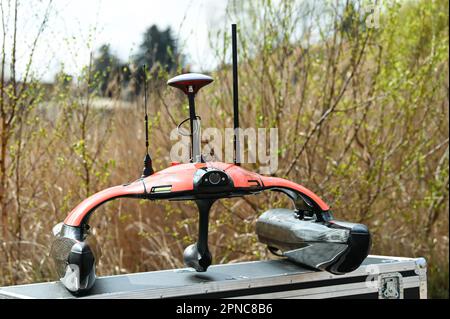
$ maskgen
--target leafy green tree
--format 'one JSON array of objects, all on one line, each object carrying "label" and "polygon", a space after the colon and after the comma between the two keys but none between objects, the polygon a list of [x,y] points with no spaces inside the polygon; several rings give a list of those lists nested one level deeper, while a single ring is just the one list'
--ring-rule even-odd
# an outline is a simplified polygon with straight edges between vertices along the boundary
[{"label": "leafy green tree", "polygon": [[162,72],[165,73],[173,71],[177,67],[179,59],[178,47],[176,41],[172,35],[170,27],[167,28],[163,31],[159,30],[156,25],[151,25],[145,32],[137,54],[135,56],[133,61],[135,66],[134,77],[135,78],[134,89],[136,93],[140,92],[144,77],[144,64],[153,78],[157,78]]},{"label": "leafy green tree", "polygon": [[172,35],[170,27],[161,32],[156,25],[153,25],[147,29],[143,36],[143,39],[138,52],[135,58],[135,62],[138,67],[142,67],[145,63],[148,69],[150,69],[157,64],[169,71],[173,70],[176,65],[177,55],[178,55],[176,42]]},{"label": "leafy green tree", "polygon": [[111,52],[110,44],[103,44],[98,51],[99,55],[94,59],[93,63],[93,67],[94,75],[97,79],[99,93],[106,96],[108,85],[111,81],[114,75],[120,68],[119,66],[120,62],[118,58]]}]

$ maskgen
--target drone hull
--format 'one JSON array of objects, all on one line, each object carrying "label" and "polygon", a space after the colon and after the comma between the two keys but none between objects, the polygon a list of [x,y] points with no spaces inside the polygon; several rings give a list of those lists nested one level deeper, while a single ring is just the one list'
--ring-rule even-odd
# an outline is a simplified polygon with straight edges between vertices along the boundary
[{"label": "drone hull", "polygon": [[365,225],[338,221],[334,220],[326,221],[319,221],[314,218],[300,219],[296,212],[288,209],[270,209],[259,217],[256,224],[256,232],[260,242],[267,244],[271,251],[279,251],[281,255],[286,257],[290,260],[316,269],[327,271],[334,274],[343,274],[356,270],[369,253],[371,242],[371,236]]}]

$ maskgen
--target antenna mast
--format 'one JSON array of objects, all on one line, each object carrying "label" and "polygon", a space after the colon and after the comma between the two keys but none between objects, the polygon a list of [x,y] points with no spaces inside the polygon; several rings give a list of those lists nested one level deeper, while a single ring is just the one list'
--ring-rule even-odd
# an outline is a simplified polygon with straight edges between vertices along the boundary
[{"label": "antenna mast", "polygon": [[234,164],[240,166],[241,161],[240,154],[239,125],[239,110],[238,87],[238,81],[237,58],[237,39],[236,24],[232,24],[232,59],[233,69],[232,67],[233,73],[233,105],[234,127],[234,137],[233,141],[234,147]]},{"label": "antenna mast", "polygon": [[144,178],[149,176],[153,174],[154,172],[153,168],[152,167],[152,160],[149,154],[149,147],[148,126],[148,122],[147,101],[147,92],[148,88],[147,81],[147,69],[145,63],[143,67],[144,77],[144,110],[145,116],[144,114],[145,132],[145,142],[146,154],[144,160],[144,167],[143,172],[141,178]]}]

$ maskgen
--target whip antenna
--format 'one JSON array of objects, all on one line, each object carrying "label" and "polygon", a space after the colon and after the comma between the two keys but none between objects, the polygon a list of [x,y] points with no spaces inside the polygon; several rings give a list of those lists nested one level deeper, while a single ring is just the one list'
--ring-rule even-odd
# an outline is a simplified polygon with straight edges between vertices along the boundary
[{"label": "whip antenna", "polygon": [[239,126],[239,113],[238,82],[237,56],[237,39],[236,24],[232,24],[232,60],[233,82],[233,106],[234,128],[234,138],[233,142],[234,150],[234,164],[240,166],[241,161],[240,154]]},{"label": "whip antenna", "polygon": [[148,126],[148,121],[147,100],[147,93],[148,89],[147,80],[147,69],[145,63],[143,67],[144,77],[144,112],[145,134],[145,142],[146,154],[144,160],[144,167],[143,172],[141,177],[143,178],[151,175],[155,172],[154,171],[152,167],[152,160],[149,154],[149,147]]}]

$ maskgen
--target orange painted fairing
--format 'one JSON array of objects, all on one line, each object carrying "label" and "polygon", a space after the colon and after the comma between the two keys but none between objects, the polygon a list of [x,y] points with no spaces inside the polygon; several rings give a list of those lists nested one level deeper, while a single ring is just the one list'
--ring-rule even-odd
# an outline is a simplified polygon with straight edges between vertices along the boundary
[{"label": "orange painted fairing", "polygon": [[143,179],[140,179],[130,184],[111,187],[97,193],[87,198],[83,201],[71,211],[65,220],[64,223],[71,226],[79,226],[86,215],[101,204],[112,199],[122,197],[127,197],[142,196],[150,192],[153,186],[172,185],[172,192],[176,192],[193,190],[193,174],[197,169],[194,164],[181,164],[179,165],[172,166]]},{"label": "orange painted fairing", "polygon": [[64,221],[65,224],[72,226],[79,226],[86,214],[87,214],[101,204],[109,200],[120,197],[137,195],[144,193],[144,186],[142,182],[138,181],[128,185],[115,186],[101,191],[87,198],[74,208],[69,214]]},{"label": "orange painted fairing", "polygon": [[152,175],[143,179],[147,193],[151,192],[151,187],[167,185],[172,185],[172,192],[177,192],[193,190],[193,180],[194,174],[197,169],[196,164],[188,163],[190,164],[182,164],[171,166]]},{"label": "orange painted fairing", "polygon": [[273,177],[261,176],[262,181],[266,189],[267,188],[276,187],[293,189],[307,196],[315,202],[324,211],[328,211],[330,208],[321,198],[311,191],[303,186],[287,180],[281,178]]},{"label": "orange painted fairing", "polygon": [[208,162],[206,167],[212,168],[216,168],[222,170],[228,174],[231,178],[233,182],[235,188],[249,188],[255,185],[251,181],[258,181],[262,187],[261,179],[261,175],[253,172],[248,171],[239,166],[233,164],[229,164],[220,162]]}]

